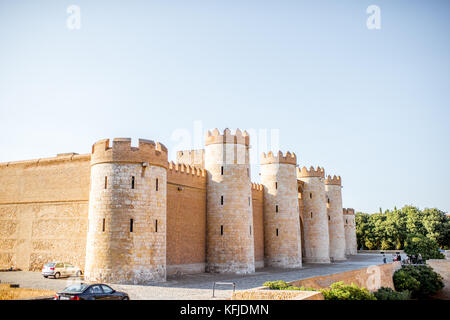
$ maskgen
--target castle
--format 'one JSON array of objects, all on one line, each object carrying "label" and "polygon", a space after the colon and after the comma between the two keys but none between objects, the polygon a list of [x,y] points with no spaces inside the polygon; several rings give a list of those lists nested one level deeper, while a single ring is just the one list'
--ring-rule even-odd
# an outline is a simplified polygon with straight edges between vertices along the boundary
[{"label": "castle", "polygon": [[25,270],[39,270],[45,262],[58,260],[70,262],[83,268],[86,280],[116,283],[145,283],[165,280],[168,274],[212,272],[225,273],[252,273],[258,268],[269,266],[288,268],[300,268],[303,262],[320,263],[343,260],[349,255],[356,254],[356,242],[354,209],[342,209],[341,177],[326,176],[323,168],[298,168],[295,153],[285,152],[262,154],[260,161],[261,184],[251,183],[249,154],[250,138],[246,131],[237,130],[233,135],[228,128],[222,133],[216,129],[206,134],[205,149],[177,152],[177,162],[168,162],[168,149],[162,144],[140,138],[138,147],[133,147],[129,138],[104,139],[95,143],[90,154],[63,153],[52,158],[4,163],[0,164],[0,268],[16,267]]}]

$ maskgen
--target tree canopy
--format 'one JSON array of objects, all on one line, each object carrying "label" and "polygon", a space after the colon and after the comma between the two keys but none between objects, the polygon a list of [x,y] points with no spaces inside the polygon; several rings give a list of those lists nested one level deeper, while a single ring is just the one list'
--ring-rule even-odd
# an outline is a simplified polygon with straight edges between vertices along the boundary
[{"label": "tree canopy", "polygon": [[383,212],[370,214],[367,213],[357,212],[355,216],[358,248],[374,250],[400,250],[404,249],[408,235],[422,235],[437,243],[441,249],[450,249],[450,217],[444,212],[436,208],[420,210],[419,208],[409,205],[399,209],[387,210]]}]

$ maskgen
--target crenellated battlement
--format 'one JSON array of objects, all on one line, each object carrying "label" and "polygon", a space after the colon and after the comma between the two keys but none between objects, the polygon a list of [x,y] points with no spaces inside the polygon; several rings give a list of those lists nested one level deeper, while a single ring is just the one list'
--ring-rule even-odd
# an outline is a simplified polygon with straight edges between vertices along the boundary
[{"label": "crenellated battlement", "polygon": [[168,183],[175,184],[181,186],[191,187],[205,189],[206,187],[206,170],[201,168],[171,161],[168,165],[167,175],[167,179]]},{"label": "crenellated battlement", "polygon": [[324,168],[319,167],[319,165],[315,170],[312,165],[309,169],[305,167],[301,168],[297,168],[297,176],[302,178],[302,177],[306,178],[307,177],[317,177],[324,178],[325,174]]},{"label": "crenellated battlement", "polygon": [[343,208],[343,214],[346,215],[354,215],[355,213],[354,209],[352,208]]},{"label": "crenellated battlement", "polygon": [[261,184],[255,183],[251,183],[251,189],[257,191],[263,191],[263,185]]},{"label": "crenellated battlement", "polygon": [[172,161],[170,163],[169,161],[168,172],[169,172],[173,174],[183,174],[200,177],[205,177],[206,175],[206,170],[194,166],[188,165],[181,163],[176,163]]},{"label": "crenellated battlement", "polygon": [[341,178],[342,177],[334,175],[332,178],[329,174],[324,181],[325,184],[330,185],[336,185],[341,186]]},{"label": "crenellated battlement", "polygon": [[139,139],[139,147],[131,147],[131,138],[115,138],[111,147],[109,139],[104,139],[97,142],[92,146],[91,165],[102,163],[114,162],[137,163],[146,163],[167,168],[168,164],[168,150],[164,145],[158,142],[156,144],[153,140]]},{"label": "crenellated battlement", "polygon": [[222,135],[216,127],[214,130],[210,131],[208,130],[206,134],[205,143],[206,146],[213,144],[241,144],[249,147],[249,134],[244,130],[242,133],[240,129],[236,129],[235,134],[231,133],[230,129],[226,128]]},{"label": "crenellated battlement", "polygon": [[296,165],[297,163],[296,153],[290,153],[288,150],[285,155],[280,151],[279,150],[277,154],[272,153],[272,151],[269,151],[267,155],[263,152],[261,156],[260,164],[263,165],[276,163],[280,163]]}]

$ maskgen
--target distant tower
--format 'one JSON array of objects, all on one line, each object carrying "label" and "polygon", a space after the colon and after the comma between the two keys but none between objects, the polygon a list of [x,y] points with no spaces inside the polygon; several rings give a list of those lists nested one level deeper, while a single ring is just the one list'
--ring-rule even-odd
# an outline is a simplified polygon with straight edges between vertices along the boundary
[{"label": "distant tower", "polygon": [[345,253],[346,245],[344,227],[341,186],[341,180],[340,176],[329,176],[324,180],[327,200],[328,222],[330,246],[330,257],[333,261],[346,260]]},{"label": "distant tower", "polygon": [[91,159],[91,173],[85,271],[85,280],[92,281],[122,283],[143,284],[154,281],[165,281],[166,277],[166,183],[168,160],[167,150],[164,145],[148,140],[139,140],[139,148],[131,147],[131,139],[125,138],[113,139],[113,146],[109,146],[109,139],[99,141],[93,145]]},{"label": "distant tower", "polygon": [[296,164],[296,157],[295,153],[287,152],[285,157],[281,151],[275,156],[270,151],[267,155],[263,153],[261,159],[261,183],[264,187],[264,229],[265,251],[265,265],[272,266],[290,268],[297,268],[302,266],[299,206],[297,187]]},{"label": "distant tower", "polygon": [[246,131],[242,133],[238,128],[233,136],[229,129],[225,129],[223,135],[216,129],[207,133],[205,144],[205,168],[207,172],[207,260],[206,271],[224,273],[228,272],[239,273],[251,273],[255,271],[252,207],[252,196],[249,160],[249,137]]},{"label": "distant tower", "polygon": [[346,250],[346,254],[349,255],[356,255],[357,253],[357,249],[356,228],[354,210],[355,209],[349,208],[345,209],[344,207],[343,211],[344,227],[345,232]]},{"label": "distant tower", "polygon": [[330,263],[329,250],[329,242],[328,219],[325,194],[324,177],[324,169],[317,167],[317,171],[312,167],[308,170],[305,166],[301,169],[297,167],[297,178],[304,182],[303,195],[302,194],[303,206],[303,219],[305,250],[304,255],[304,261],[312,263]]}]

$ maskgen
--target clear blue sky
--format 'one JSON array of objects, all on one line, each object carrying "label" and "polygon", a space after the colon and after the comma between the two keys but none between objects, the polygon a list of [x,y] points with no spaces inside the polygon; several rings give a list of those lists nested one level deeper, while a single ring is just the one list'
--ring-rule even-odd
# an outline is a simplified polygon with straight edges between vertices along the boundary
[{"label": "clear blue sky", "polygon": [[[279,129],[279,148],[296,152],[300,166],[322,165],[328,173],[342,175],[344,206],[368,212],[410,204],[449,211],[450,63],[450,1],[377,0],[293,1],[238,0],[104,1],[73,0],[69,1],[22,1],[0,0],[0,162],[52,156],[64,152],[88,153],[97,139],[119,137],[146,138],[164,142],[172,151],[180,142],[175,139],[179,130],[193,131],[194,121],[201,121],[203,128]],[[81,7],[81,30],[70,30],[66,27],[67,7],[72,4]],[[381,7],[381,30],[368,30],[366,7],[373,4]],[[254,165],[253,178],[258,181],[257,169]]]}]

